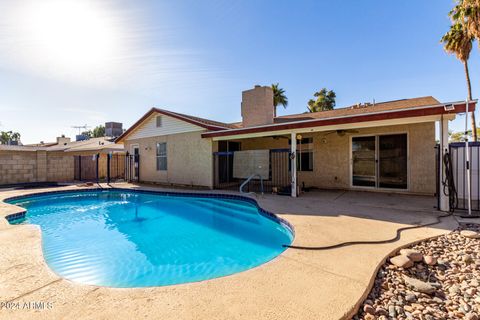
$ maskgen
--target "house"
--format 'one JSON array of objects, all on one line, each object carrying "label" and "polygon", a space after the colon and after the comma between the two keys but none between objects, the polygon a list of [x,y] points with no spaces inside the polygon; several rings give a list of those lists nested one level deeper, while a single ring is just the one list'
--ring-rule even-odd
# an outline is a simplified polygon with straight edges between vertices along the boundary
[{"label": "house", "polygon": [[[466,110],[466,102],[442,103],[431,96],[358,105],[315,113],[306,113],[274,117],[273,93],[270,87],[257,86],[243,92],[241,107],[242,121],[238,123],[222,123],[153,107],[115,141],[125,144],[125,150],[138,158],[136,173],[139,181],[173,185],[199,186],[209,188],[236,188],[252,174],[258,174],[255,179],[257,186],[260,176],[267,187],[274,192],[286,191],[296,196],[301,188],[321,188],[403,192],[413,194],[433,195],[436,191],[437,162],[436,151],[436,122],[439,126],[442,153],[448,143],[448,121]],[[475,109],[476,101],[470,103],[469,110]]]}]

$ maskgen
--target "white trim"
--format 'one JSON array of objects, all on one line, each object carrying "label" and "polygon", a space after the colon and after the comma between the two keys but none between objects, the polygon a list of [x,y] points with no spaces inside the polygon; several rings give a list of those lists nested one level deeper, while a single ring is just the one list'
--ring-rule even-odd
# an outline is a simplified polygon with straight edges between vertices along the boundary
[{"label": "white trim", "polygon": [[[349,164],[350,170],[349,174],[350,188],[358,190],[379,190],[384,191],[395,190],[401,192],[410,192],[411,187],[410,183],[411,179],[410,168],[410,134],[409,129],[405,131],[397,131],[391,132],[375,133],[355,135],[351,135],[349,138]],[[399,135],[404,133],[407,137],[407,189],[391,188],[385,188],[379,187],[379,174],[380,170],[379,153],[380,152],[379,145],[379,136]],[[353,160],[352,145],[354,137],[375,137],[375,186],[370,187],[368,186],[353,186]]]},{"label": "white trim", "polygon": [[[439,177],[441,182],[445,181],[445,164],[443,160],[444,155],[449,152],[448,131],[449,124],[447,119],[443,118],[439,121],[440,143],[440,158],[439,173]],[[440,186],[439,197],[440,198],[439,205],[441,211],[450,211],[448,188],[444,189]]]},{"label": "white trim", "polygon": [[[163,141],[161,142],[156,142],[155,145],[155,165],[157,173],[159,171],[165,172],[168,171],[168,145],[167,141]],[[160,144],[165,144],[165,155],[158,156],[158,148]],[[158,162],[159,158],[165,158],[165,163],[166,169],[159,169],[158,166]]]},{"label": "white trim", "polygon": [[[135,143],[130,145],[130,153],[131,155],[135,155],[134,149],[136,148],[138,149],[138,153],[140,156],[140,148],[138,143]],[[139,178],[136,174],[136,169],[134,166],[133,171],[133,178],[135,179]],[[135,164],[135,161],[132,162]]]},{"label": "white trim", "polygon": [[138,143],[134,143],[130,145],[130,152],[133,156],[134,152],[133,151],[134,148],[138,148],[140,151],[139,146],[139,144]]}]

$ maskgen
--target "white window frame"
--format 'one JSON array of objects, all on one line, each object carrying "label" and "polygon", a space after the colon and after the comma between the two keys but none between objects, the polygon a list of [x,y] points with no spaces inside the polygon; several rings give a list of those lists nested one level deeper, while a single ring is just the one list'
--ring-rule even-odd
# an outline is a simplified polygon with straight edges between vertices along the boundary
[{"label": "white window frame", "polygon": [[[353,189],[374,190],[394,192],[409,192],[411,188],[410,183],[411,179],[410,174],[410,136],[409,131],[395,131],[393,132],[375,133],[356,135],[351,135],[349,141],[349,172],[350,188]],[[379,169],[380,163],[378,158],[379,152],[379,137],[389,135],[398,135],[401,134],[406,134],[407,138],[407,189],[386,188],[382,188],[378,186],[379,173]],[[375,137],[375,178],[375,186],[371,187],[367,186],[357,186],[353,185],[353,153],[352,149],[353,139],[353,138],[357,137]]]},{"label": "white window frame", "polygon": [[[156,170],[159,171],[167,171],[168,169],[168,157],[167,146],[167,142],[157,142],[156,145],[155,155],[156,157]],[[165,160],[165,168],[159,168],[159,160],[160,158],[164,158]],[[165,149],[164,154],[159,154],[159,146],[161,145],[163,144],[165,145]]]},{"label": "white window frame", "polygon": [[[138,149],[138,153],[140,156],[140,148],[138,143],[135,143],[130,145],[130,152],[131,156],[134,156],[135,154],[135,149]],[[134,167],[133,174],[133,178],[136,179],[138,178],[137,173],[138,166],[138,162],[135,162],[134,160]]]}]

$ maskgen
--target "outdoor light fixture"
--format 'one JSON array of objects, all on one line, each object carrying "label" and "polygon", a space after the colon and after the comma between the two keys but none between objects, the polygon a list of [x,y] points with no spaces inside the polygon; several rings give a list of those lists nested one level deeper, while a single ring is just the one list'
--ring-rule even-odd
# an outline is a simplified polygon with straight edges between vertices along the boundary
[{"label": "outdoor light fixture", "polygon": [[448,105],[444,105],[444,110],[447,111],[453,111],[455,110],[455,106],[452,104],[446,104]]}]

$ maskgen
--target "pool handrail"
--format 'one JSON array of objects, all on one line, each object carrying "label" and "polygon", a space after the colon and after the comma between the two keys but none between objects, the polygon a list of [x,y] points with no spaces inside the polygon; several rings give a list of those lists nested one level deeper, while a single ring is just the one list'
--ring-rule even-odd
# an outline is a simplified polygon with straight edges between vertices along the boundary
[{"label": "pool handrail", "polygon": [[253,178],[257,176],[260,178],[261,186],[261,193],[263,196],[264,192],[263,182],[263,178],[260,174],[256,173],[253,173],[255,174],[250,175],[241,185],[239,189],[240,193],[244,193],[257,194],[254,192],[244,192],[243,190],[244,186],[250,182]]}]

